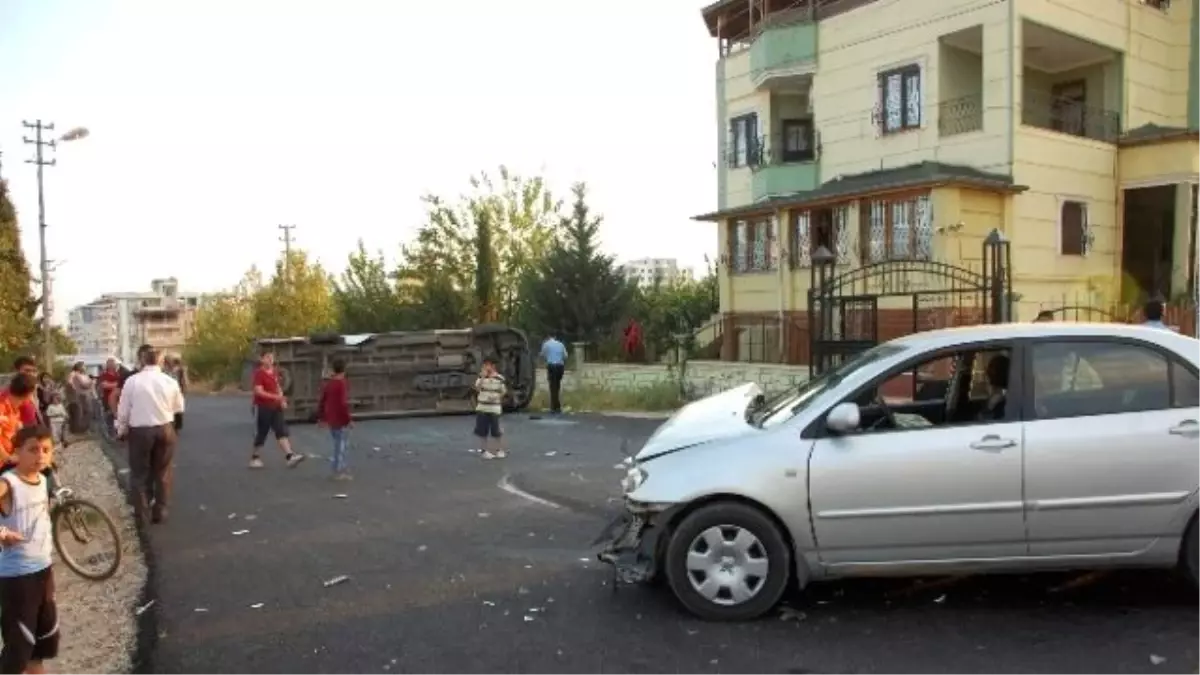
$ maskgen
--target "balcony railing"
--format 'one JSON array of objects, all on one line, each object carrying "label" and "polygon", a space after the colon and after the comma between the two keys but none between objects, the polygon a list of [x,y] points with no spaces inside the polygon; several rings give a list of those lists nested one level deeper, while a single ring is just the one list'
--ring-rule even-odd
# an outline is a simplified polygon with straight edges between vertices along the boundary
[{"label": "balcony railing", "polygon": [[722,160],[727,167],[734,168],[769,166],[800,163],[809,163],[818,160],[820,152],[819,136],[809,124],[778,133],[759,137],[743,151],[727,144],[722,150]]},{"label": "balcony railing", "polygon": [[938,121],[939,136],[949,136],[983,130],[983,99],[982,94],[974,94],[941,102],[939,106]]},{"label": "balcony railing", "polygon": [[1022,115],[1022,124],[1105,142],[1116,142],[1121,132],[1121,120],[1119,112],[1082,103],[1072,99],[1060,98],[1044,93],[1025,92]]}]

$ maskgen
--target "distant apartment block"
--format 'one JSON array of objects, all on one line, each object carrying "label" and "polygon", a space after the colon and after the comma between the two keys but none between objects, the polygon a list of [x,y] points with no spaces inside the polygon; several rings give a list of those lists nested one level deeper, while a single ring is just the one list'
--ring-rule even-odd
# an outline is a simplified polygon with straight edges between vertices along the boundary
[{"label": "distant apartment block", "polygon": [[651,287],[658,280],[665,283],[680,280],[690,280],[694,278],[694,270],[690,267],[681,267],[676,258],[644,258],[623,263],[620,267],[626,278],[644,287]]},{"label": "distant apartment block", "polygon": [[133,362],[138,345],[151,344],[166,354],[179,354],[194,330],[196,310],[201,300],[201,294],[179,291],[177,278],[153,279],[150,292],[107,293],[88,304],[73,308],[69,314],[68,333],[77,346],[80,355],[99,356],[115,356],[126,362]]}]

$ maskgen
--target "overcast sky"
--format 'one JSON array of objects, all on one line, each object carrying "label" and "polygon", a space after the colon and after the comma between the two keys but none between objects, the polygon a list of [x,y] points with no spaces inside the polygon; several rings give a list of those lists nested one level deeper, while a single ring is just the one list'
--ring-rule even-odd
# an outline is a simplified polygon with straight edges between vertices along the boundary
[{"label": "overcast sky", "polygon": [[37,268],[37,193],[31,146],[22,145],[22,120],[51,119],[59,132],[84,124],[92,136],[60,147],[45,180],[50,258],[63,262],[57,273],[55,318],[104,292],[144,290],[155,277],[176,275],[185,290],[210,291],[233,285],[251,264],[269,267],[280,247],[276,224],[294,222],[296,242],[338,270],[358,238],[391,255],[423,219],[420,197],[426,190],[454,196],[473,172],[503,163],[523,173],[542,173],[564,196],[572,181],[585,180],[592,186],[593,207],[605,215],[604,246],[621,259],[658,255],[697,265],[717,248],[714,227],[688,218],[716,208],[714,69],[716,50],[699,15],[703,0],[528,0],[433,2],[401,0],[0,0],[0,151],[21,219],[26,255]]}]

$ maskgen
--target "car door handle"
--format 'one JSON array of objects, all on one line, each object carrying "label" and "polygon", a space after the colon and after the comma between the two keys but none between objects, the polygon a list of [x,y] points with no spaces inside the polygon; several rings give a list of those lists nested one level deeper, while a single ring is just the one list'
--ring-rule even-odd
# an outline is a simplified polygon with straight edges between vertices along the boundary
[{"label": "car door handle", "polygon": [[1200,436],[1200,423],[1194,420],[1186,420],[1173,427],[1168,430],[1169,434],[1189,437],[1195,437]]},{"label": "car door handle", "polygon": [[981,439],[970,444],[971,449],[984,450],[1001,450],[1013,447],[1017,445],[1017,441],[1010,439],[1003,439],[996,435],[986,435]]}]

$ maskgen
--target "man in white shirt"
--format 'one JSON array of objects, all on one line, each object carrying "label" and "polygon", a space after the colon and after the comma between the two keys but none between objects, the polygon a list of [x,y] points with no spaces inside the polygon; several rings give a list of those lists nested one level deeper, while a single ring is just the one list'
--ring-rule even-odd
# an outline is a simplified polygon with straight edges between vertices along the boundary
[{"label": "man in white shirt", "polygon": [[134,508],[138,517],[144,519],[152,503],[151,522],[160,523],[165,520],[173,476],[173,456],[178,437],[174,425],[175,415],[184,412],[183,395],[176,380],[162,371],[158,364],[160,356],[155,349],[147,349],[141,354],[142,368],[127,379],[122,388],[117,413],[117,435],[127,440]]}]

